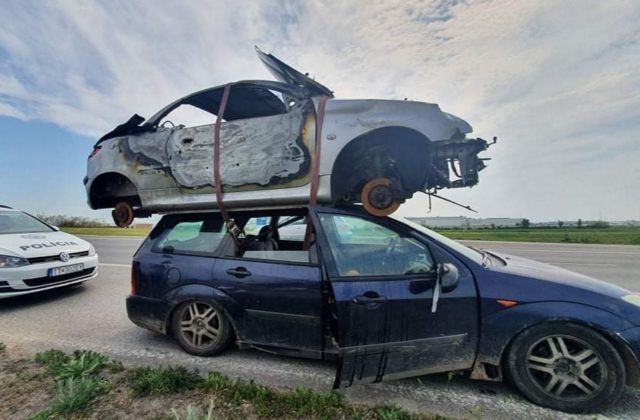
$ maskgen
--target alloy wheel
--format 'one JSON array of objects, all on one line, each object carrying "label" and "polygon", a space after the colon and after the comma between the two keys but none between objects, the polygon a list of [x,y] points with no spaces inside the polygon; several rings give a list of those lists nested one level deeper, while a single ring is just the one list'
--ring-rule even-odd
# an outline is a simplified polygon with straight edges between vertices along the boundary
[{"label": "alloy wheel", "polygon": [[529,349],[526,359],[527,374],[536,386],[547,395],[551,397],[568,401],[578,401],[588,399],[602,390],[607,380],[607,368],[601,356],[594,347],[582,340],[568,335],[551,335],[536,341]]},{"label": "alloy wheel", "polygon": [[189,344],[195,347],[200,348],[209,346],[219,339],[220,331],[220,316],[217,310],[209,304],[202,302],[191,302],[183,312],[179,322],[180,332]]}]

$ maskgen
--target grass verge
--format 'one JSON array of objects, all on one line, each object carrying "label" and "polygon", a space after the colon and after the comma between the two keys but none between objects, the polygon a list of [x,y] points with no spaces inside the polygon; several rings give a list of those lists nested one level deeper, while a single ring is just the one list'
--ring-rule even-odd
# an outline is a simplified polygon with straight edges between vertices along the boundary
[{"label": "grass verge", "polygon": [[118,236],[141,237],[146,237],[151,229],[146,227],[140,228],[129,228],[107,227],[64,227],[60,229],[67,233],[75,235],[84,235],[107,236]]},{"label": "grass verge", "polygon": [[451,229],[440,229],[438,232],[452,239],[459,240],[509,241],[520,242],[572,243],[591,244],[640,245],[640,227],[610,227],[597,229],[583,228],[540,228],[518,229],[481,229],[473,230]]},{"label": "grass verge", "polygon": [[360,406],[347,403],[341,394],[333,391],[325,393],[307,389],[280,391],[249,381],[238,379],[234,380],[218,372],[210,372],[205,375],[180,367],[140,367],[128,369],[100,354],[88,351],[77,351],[72,354],[52,350],[36,354],[35,360],[14,359],[7,357],[0,358],[0,378],[6,403],[0,404],[0,418],[14,417],[40,419],[75,418],[145,418],[186,420],[227,418],[236,419],[265,419],[269,418],[298,419],[369,419],[390,420],[437,419],[442,417],[427,415],[415,415],[394,406]]}]

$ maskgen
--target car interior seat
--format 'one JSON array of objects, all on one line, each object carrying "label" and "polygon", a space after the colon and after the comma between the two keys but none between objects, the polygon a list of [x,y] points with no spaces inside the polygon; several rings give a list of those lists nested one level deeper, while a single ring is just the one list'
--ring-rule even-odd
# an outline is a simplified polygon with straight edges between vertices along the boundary
[{"label": "car interior seat", "polygon": [[245,251],[269,251],[278,250],[279,248],[277,241],[273,238],[274,234],[274,230],[272,226],[266,225],[261,228],[257,236],[248,237],[243,247]]}]

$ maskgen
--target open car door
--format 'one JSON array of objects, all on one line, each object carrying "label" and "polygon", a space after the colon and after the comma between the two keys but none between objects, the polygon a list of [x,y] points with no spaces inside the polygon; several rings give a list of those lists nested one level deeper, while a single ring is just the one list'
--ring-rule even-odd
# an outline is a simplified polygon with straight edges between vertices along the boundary
[{"label": "open car door", "polygon": [[310,92],[312,96],[323,96],[334,97],[333,92],[328,88],[296,70],[272,55],[264,53],[256,46],[256,51],[260,59],[265,65],[270,72],[277,80],[297,86],[305,87]]},{"label": "open car door", "polygon": [[[347,387],[355,384],[410,377],[431,373],[472,368],[478,337],[478,307],[476,290],[472,275],[458,260],[455,264],[441,249],[429,246],[411,235],[386,224],[387,220],[341,213],[335,209],[316,213],[324,236],[322,249],[333,294],[338,333],[339,359],[335,387]],[[443,267],[455,271],[455,281],[442,288]]]}]

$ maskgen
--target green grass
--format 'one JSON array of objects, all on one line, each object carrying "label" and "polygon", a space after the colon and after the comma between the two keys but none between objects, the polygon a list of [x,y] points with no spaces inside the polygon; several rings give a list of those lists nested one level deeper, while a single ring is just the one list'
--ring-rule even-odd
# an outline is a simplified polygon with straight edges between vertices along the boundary
[{"label": "green grass", "polygon": [[212,403],[211,401],[206,411],[202,410],[202,411],[192,404],[188,405],[183,414],[176,409],[172,409],[173,418],[176,420],[212,420],[216,418],[213,413],[214,407],[213,401]]},{"label": "green grass", "polygon": [[155,394],[170,394],[198,388],[204,381],[202,377],[196,372],[188,370],[182,367],[155,368],[144,367],[133,369],[130,373],[131,388],[134,396],[139,397]]},{"label": "green grass", "polygon": [[55,376],[55,380],[62,380],[88,377],[97,373],[108,364],[108,359],[106,356],[90,351],[76,351],[73,358],[62,364],[56,369]]},{"label": "green grass", "polygon": [[65,417],[82,410],[86,409],[98,395],[105,391],[106,387],[104,383],[99,378],[93,377],[85,377],[81,378],[69,378],[58,383],[56,399],[52,403],[48,409],[39,414],[40,418],[50,418],[53,416],[58,416]]},{"label": "green grass", "polygon": [[46,367],[48,373],[55,377],[57,386],[56,397],[47,409],[36,415],[34,419],[47,419],[53,417],[65,417],[87,408],[97,396],[106,391],[108,384],[97,376],[99,372],[110,363],[106,356],[90,351],[76,351],[70,356],[58,350],[49,350],[35,355],[35,361]]},{"label": "green grass", "polygon": [[335,392],[321,393],[308,389],[300,388],[285,392],[278,392],[263,385],[257,384],[251,381],[232,380],[218,372],[210,372],[202,384],[202,388],[219,395],[229,403],[237,405],[248,403],[252,405],[259,416],[269,418],[282,416],[284,412],[292,418],[335,418],[340,410],[346,410],[342,395]]},{"label": "green grass", "polygon": [[71,357],[61,351],[57,350],[49,350],[44,352],[38,353],[35,356],[35,361],[42,365],[46,367],[48,372],[55,376],[63,365],[71,360]]},{"label": "green grass", "polygon": [[472,230],[452,229],[439,229],[438,232],[452,239],[461,240],[511,241],[520,242],[574,243],[589,244],[607,244],[640,245],[640,227],[610,227],[608,228],[540,228],[518,229],[476,229]]},{"label": "green grass", "polygon": [[67,233],[75,235],[86,235],[109,236],[120,236],[143,237],[147,236],[151,229],[147,227],[137,228],[129,228],[107,227],[64,227],[60,229]]},{"label": "green grass", "polygon": [[4,353],[6,349],[6,345],[2,342],[0,342],[0,353]]},{"label": "green grass", "polygon": [[[147,413],[153,418],[184,420],[207,420],[215,418],[237,418],[245,416],[260,418],[291,418],[318,419],[353,418],[386,420],[441,419],[441,417],[426,414],[414,415],[400,408],[388,405],[372,406],[359,406],[346,403],[341,393],[334,392],[319,392],[304,388],[282,391],[241,379],[233,380],[218,372],[211,372],[204,376],[195,371],[180,367],[153,368],[143,367],[128,369],[119,363],[110,361],[107,357],[91,351],[76,351],[71,356],[55,349],[36,354],[35,361],[46,369],[46,375],[55,379],[55,387],[47,386],[49,395],[53,397],[46,408],[32,418],[39,420],[55,418],[99,418],[114,409],[125,410],[123,400],[136,407],[130,413]],[[160,411],[163,405],[176,404],[169,413]],[[146,406],[147,401],[164,401],[160,404]],[[187,405],[182,405],[186,397],[192,401]],[[186,393],[180,397],[175,394]]]}]

